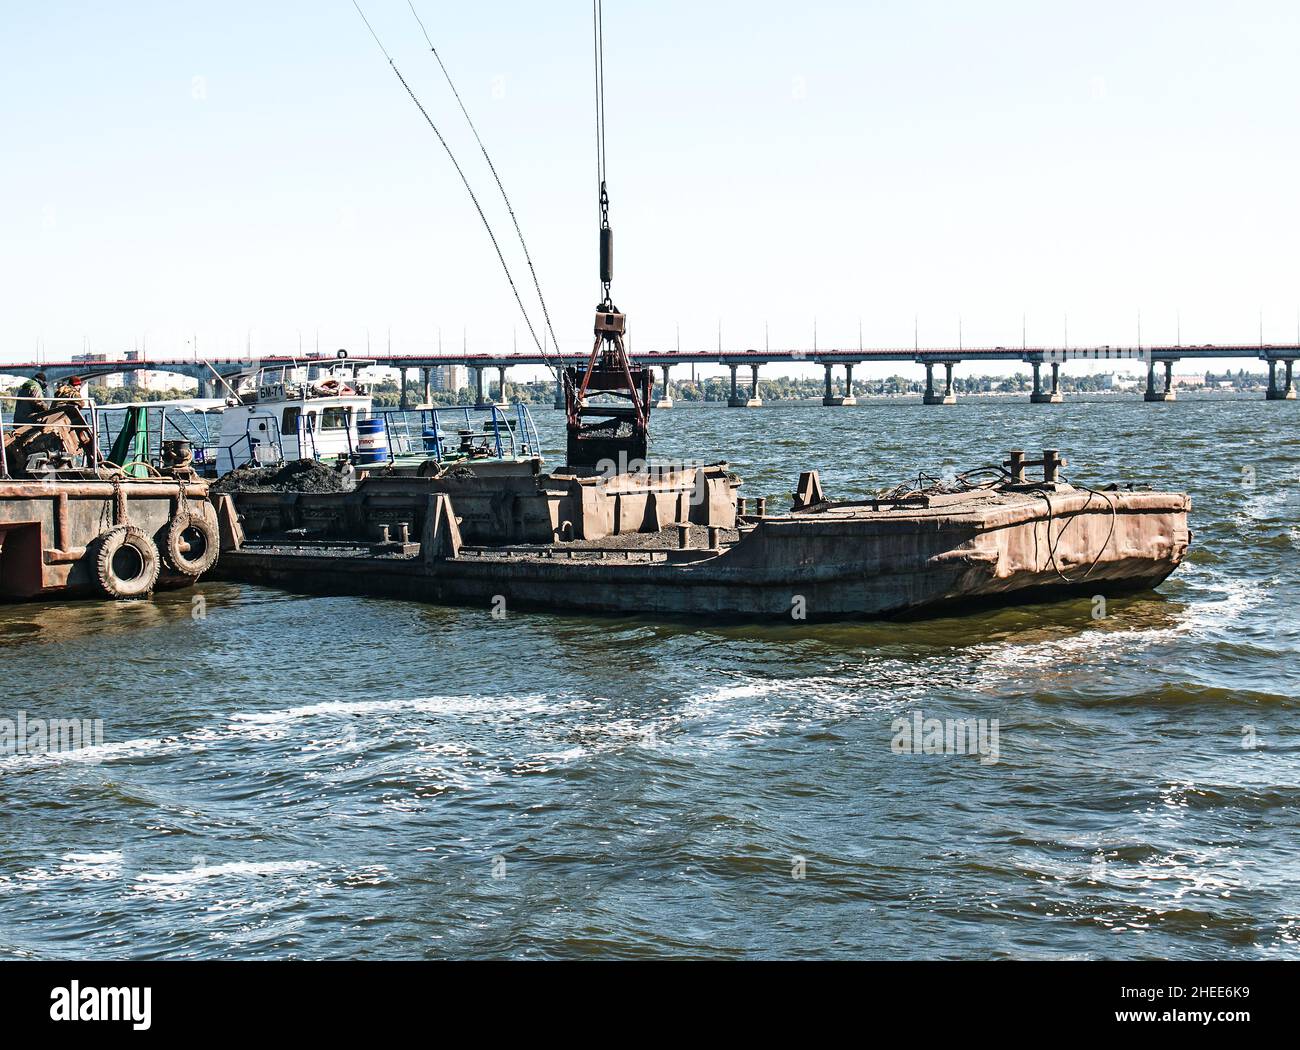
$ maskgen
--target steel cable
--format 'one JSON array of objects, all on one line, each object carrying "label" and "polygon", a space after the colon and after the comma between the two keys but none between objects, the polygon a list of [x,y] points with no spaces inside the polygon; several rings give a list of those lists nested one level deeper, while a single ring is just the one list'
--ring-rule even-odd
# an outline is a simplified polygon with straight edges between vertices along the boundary
[{"label": "steel cable", "polygon": [[446,152],[472,201],[488,235],[534,342],[546,363],[559,375],[560,367],[551,364],[550,358],[538,337],[495,234],[469,181],[444,136],[398,68],[356,0],[351,0],[370,33],[400,82]]}]

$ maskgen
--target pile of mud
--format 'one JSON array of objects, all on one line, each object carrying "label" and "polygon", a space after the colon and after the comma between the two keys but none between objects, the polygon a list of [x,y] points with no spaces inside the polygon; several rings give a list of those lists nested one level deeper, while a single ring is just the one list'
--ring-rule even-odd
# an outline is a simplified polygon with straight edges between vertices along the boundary
[{"label": "pile of mud", "polygon": [[257,467],[250,465],[237,468],[211,484],[210,493],[229,493],[245,491],[326,493],[353,491],[356,485],[353,477],[317,460],[302,459],[275,466]]}]

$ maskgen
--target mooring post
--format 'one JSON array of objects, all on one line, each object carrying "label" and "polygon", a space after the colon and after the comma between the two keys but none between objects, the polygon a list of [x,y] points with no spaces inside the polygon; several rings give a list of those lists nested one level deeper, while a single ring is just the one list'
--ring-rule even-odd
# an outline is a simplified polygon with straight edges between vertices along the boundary
[{"label": "mooring post", "polygon": [[1025,454],[1023,450],[1010,450],[1009,459],[1003,465],[1009,469],[1011,483],[1016,484],[1025,484]]},{"label": "mooring post", "polygon": [[1044,482],[1053,483],[1057,482],[1059,468],[1065,464],[1058,450],[1048,449],[1043,452]]}]

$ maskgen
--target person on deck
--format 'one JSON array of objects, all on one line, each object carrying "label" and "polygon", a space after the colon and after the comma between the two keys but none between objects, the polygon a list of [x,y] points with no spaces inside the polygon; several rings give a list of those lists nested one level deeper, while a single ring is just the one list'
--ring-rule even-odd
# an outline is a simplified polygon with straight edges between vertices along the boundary
[{"label": "person on deck", "polygon": [[34,377],[26,381],[17,389],[13,423],[18,424],[32,423],[49,408],[46,400],[47,392],[45,388],[46,376],[44,372],[37,372]]},{"label": "person on deck", "polygon": [[72,376],[66,381],[60,384],[56,390],[55,395],[56,400],[69,402],[81,406],[84,401],[82,382],[80,376]]}]

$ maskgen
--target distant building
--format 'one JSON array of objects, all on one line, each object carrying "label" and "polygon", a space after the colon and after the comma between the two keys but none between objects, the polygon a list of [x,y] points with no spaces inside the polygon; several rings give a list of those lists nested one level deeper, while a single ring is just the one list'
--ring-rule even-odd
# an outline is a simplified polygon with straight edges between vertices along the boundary
[{"label": "distant building", "polygon": [[461,365],[443,365],[431,368],[431,386],[434,391],[455,393],[468,385],[467,368]]},{"label": "distant building", "polygon": [[[123,374],[123,385],[137,387],[142,389],[147,388],[147,384],[146,373],[142,370],[137,370]],[[124,352],[123,356],[125,360],[135,361],[140,359],[139,351],[134,350]]]},{"label": "distant building", "polygon": [[185,389],[198,386],[198,380],[163,371],[144,369],[124,374],[125,385],[144,391],[162,391],[176,389]]},{"label": "distant building", "polygon": [[1136,389],[1140,381],[1138,377],[1129,375],[1113,373],[1107,373],[1100,376],[1102,390],[1129,390]]}]

